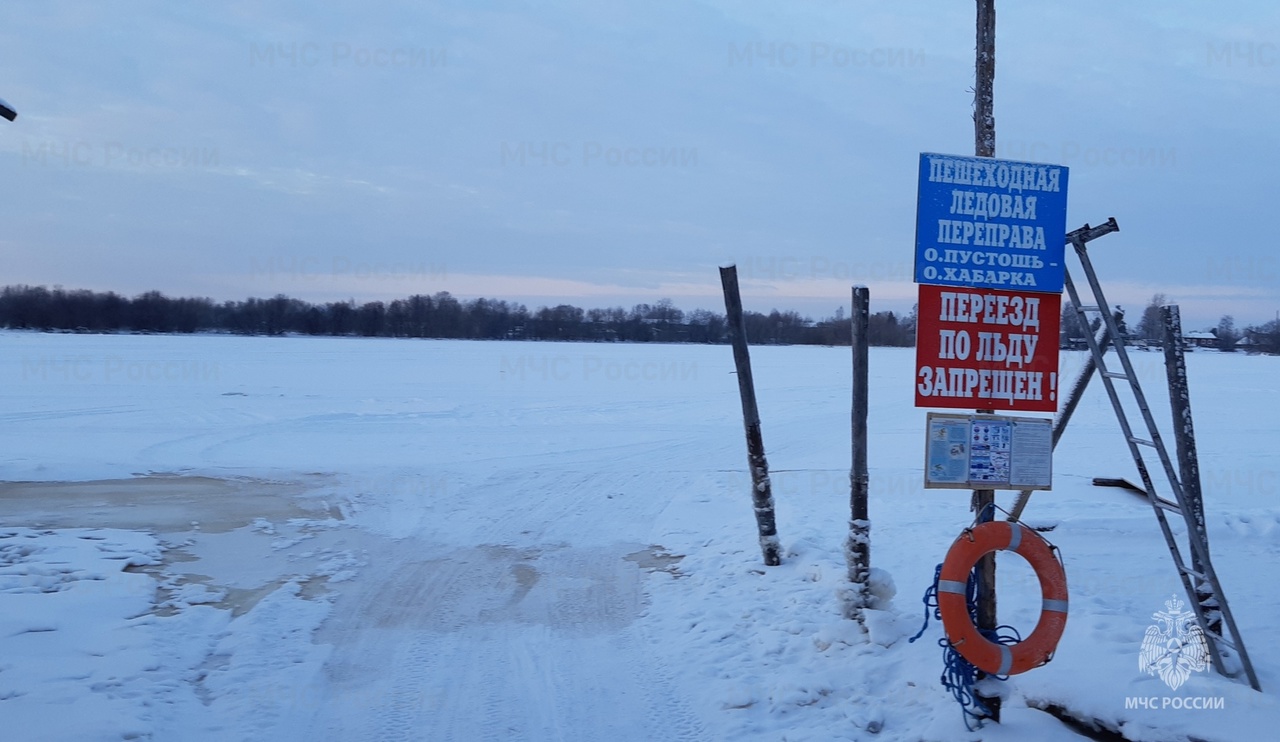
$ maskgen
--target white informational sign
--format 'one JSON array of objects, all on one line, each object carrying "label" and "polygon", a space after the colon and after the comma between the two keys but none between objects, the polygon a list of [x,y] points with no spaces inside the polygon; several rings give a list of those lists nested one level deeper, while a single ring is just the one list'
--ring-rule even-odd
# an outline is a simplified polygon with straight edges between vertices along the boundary
[{"label": "white informational sign", "polygon": [[925,488],[1047,490],[1052,487],[1052,421],[1048,419],[1013,417],[985,414],[952,414],[931,412],[928,416],[925,456]]}]

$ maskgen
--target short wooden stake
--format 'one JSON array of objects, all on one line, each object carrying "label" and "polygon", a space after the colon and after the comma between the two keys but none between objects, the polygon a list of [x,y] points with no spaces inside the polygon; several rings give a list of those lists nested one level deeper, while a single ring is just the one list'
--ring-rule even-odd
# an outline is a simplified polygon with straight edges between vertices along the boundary
[{"label": "short wooden stake", "polygon": [[720,272],[726,307],[728,331],[732,345],[741,399],[748,452],[748,462],[752,480],[752,497],[758,529],[759,540],[765,564],[770,567],[780,565],[780,546],[776,528],[775,511],[761,431],[761,427],[755,395],[747,342],[745,321],[738,284],[736,266],[720,267]]},{"label": "short wooden stake", "polygon": [[863,623],[864,618],[863,609],[870,607],[870,546],[868,448],[868,429],[867,424],[869,400],[868,390],[869,344],[869,288],[860,286],[852,289],[852,343],[853,365],[851,438],[852,443],[851,490],[850,502],[851,506],[850,524],[846,550],[850,591],[846,604],[846,617]]}]

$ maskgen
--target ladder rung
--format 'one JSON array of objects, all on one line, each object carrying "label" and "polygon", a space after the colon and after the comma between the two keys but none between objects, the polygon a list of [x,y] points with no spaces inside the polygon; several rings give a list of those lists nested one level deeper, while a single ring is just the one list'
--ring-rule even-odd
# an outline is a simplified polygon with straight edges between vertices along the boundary
[{"label": "ladder rung", "polygon": [[1225,645],[1233,649],[1238,651],[1238,648],[1236,644],[1230,640],[1217,634],[1211,632],[1207,632],[1211,637],[1211,641],[1216,642],[1214,643]]},{"label": "ladder rung", "polygon": [[1155,501],[1157,507],[1180,515],[1182,512],[1181,508],[1177,505],[1162,498],[1156,498]]},{"label": "ladder rung", "polygon": [[1100,307],[1095,305],[1091,306],[1087,305],[1083,305],[1078,308],[1079,313],[1080,312],[1100,311]]},{"label": "ladder rung", "polygon": [[1179,569],[1186,575],[1196,578],[1202,582],[1207,582],[1208,578],[1202,573],[1198,572],[1191,568],[1184,566]]},{"label": "ladder rung", "polygon": [[1130,436],[1128,440],[1134,443],[1154,448],[1157,447],[1155,443],[1149,440],[1139,438],[1135,436]]},{"label": "ladder rung", "polygon": [[1131,378],[1123,372],[1113,371],[1103,371],[1102,375],[1108,378],[1129,380]]}]

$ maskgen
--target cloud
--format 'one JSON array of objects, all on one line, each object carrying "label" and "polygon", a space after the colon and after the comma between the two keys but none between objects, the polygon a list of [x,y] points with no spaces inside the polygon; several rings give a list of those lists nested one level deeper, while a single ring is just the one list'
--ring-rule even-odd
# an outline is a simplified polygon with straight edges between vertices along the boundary
[{"label": "cloud", "polygon": [[[212,290],[231,299],[264,287],[249,266],[272,257],[447,265],[454,292],[517,290],[514,279],[575,298],[695,285],[715,299],[715,265],[788,266],[751,288],[784,301],[844,301],[848,283],[882,282],[884,296],[909,301],[899,267],[913,258],[916,156],[921,151],[971,151],[972,7],[923,7],[856,1],[775,5],[714,0],[680,3],[554,1],[531,6],[502,1],[362,4],[138,4],[122,26],[113,7],[87,1],[0,9],[1,91],[24,115],[0,128],[0,159],[8,168],[0,193],[13,216],[5,234],[7,280],[190,292]],[[1272,146],[1280,11],[1263,3],[1088,3],[1069,8],[1043,0],[1004,7],[998,18],[996,105],[998,154],[1071,166],[1070,226],[1116,216],[1123,229],[1094,252],[1104,284],[1176,287],[1213,312],[1234,302],[1240,320],[1270,317],[1280,302],[1280,281],[1271,269],[1270,193],[1280,153]],[[1192,289],[1200,283],[1236,291],[1222,296]]]}]

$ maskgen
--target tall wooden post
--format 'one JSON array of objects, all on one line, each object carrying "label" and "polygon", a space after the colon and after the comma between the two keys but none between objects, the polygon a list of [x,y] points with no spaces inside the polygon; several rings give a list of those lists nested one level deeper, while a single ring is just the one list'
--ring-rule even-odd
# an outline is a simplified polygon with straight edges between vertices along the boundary
[{"label": "tall wooden post", "polygon": [[734,356],[741,398],[748,453],[748,460],[752,481],[752,495],[760,544],[765,564],[770,567],[780,565],[780,547],[776,529],[775,513],[767,462],[765,455],[749,357],[745,323],[735,266],[721,267],[720,272],[726,307],[726,319]]},{"label": "tall wooden post", "polygon": [[[994,0],[976,0],[977,7],[974,103],[975,155],[979,157],[995,157],[994,87],[995,65],[995,13]],[[995,630],[998,625],[996,595],[996,575],[995,554],[989,554],[980,559],[976,567],[978,574],[978,587],[977,626],[981,629]],[[970,507],[985,520],[994,518],[994,490],[974,490]],[[991,713],[991,718],[998,722],[1000,715],[1000,698],[983,695],[975,689],[975,694]],[[991,413],[993,410],[978,410],[979,413]]]},{"label": "tall wooden post", "polygon": [[976,69],[974,109],[975,139],[975,155],[981,157],[994,157],[996,147],[994,109],[995,43],[995,15],[994,0],[977,0]]},{"label": "tall wooden post", "polygon": [[[1198,536],[1207,549],[1208,544],[1201,483],[1193,422],[1190,403],[1179,306],[1167,305],[1160,308],[1165,335],[1163,346],[1168,383],[1180,481]],[[1197,599],[1210,611],[1206,615],[1219,616],[1211,609],[1216,606],[1211,586],[1206,581],[1196,580]],[[1192,568],[1197,572],[1205,573],[1199,551],[1191,549]],[[1220,617],[1210,622],[1210,628],[1220,636],[1222,632]]]},{"label": "tall wooden post", "polygon": [[868,432],[867,424],[869,401],[868,387],[869,349],[869,289],[863,285],[852,289],[852,327],[851,331],[853,364],[851,439],[852,443],[851,492],[850,500],[851,508],[849,531],[846,549],[850,593],[846,608],[846,617],[863,622],[863,609],[869,607],[870,533],[869,515]]}]

